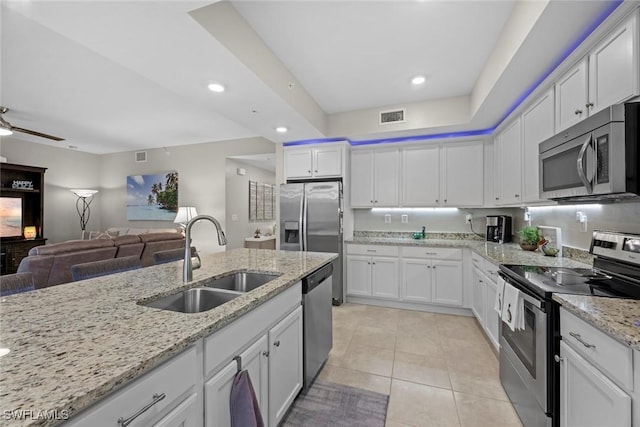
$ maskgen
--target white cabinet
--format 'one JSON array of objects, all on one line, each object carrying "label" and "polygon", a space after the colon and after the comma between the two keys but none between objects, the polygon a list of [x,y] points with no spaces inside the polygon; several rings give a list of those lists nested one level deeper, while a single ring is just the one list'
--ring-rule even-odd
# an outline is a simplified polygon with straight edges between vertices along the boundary
[{"label": "white cabinet", "polygon": [[562,76],[555,84],[556,110],[556,130],[560,131],[567,128],[594,113],[614,104],[638,95],[640,82],[638,36],[638,11],[636,10],[627,20],[617,27],[593,48],[588,56]]},{"label": "white cabinet", "polygon": [[373,207],[398,206],[399,151],[395,149],[377,149],[373,150],[356,150],[352,152],[351,159],[351,207]]},{"label": "white cabinet", "polygon": [[539,144],[554,135],[554,103],[553,90],[549,90],[522,114],[522,149],[523,153],[522,158],[522,202],[534,202],[540,200],[539,193]]},{"label": "white cabinet", "polygon": [[521,202],[522,175],[522,167],[521,163],[522,159],[521,124],[519,117],[507,126],[498,136],[495,143],[494,150],[499,152],[495,157],[500,160],[494,167],[499,168],[499,181],[494,183],[494,189],[496,204],[515,204]]},{"label": "white cabinet", "polygon": [[486,304],[485,301],[486,293],[485,289],[486,285],[481,277],[480,273],[474,267],[472,274],[473,279],[472,282],[472,310],[476,318],[482,325],[482,321],[485,317],[485,308]]},{"label": "white cabinet", "polygon": [[406,301],[446,305],[460,307],[462,306],[463,300],[462,263],[462,254],[460,249],[417,247],[402,247],[402,270],[403,274],[402,287],[402,300]]},{"label": "white cabinet", "polygon": [[485,285],[485,301],[486,303],[484,315],[484,321],[483,325],[488,336],[494,347],[494,348],[499,349],[499,329],[500,319],[498,314],[494,309],[494,304],[497,292],[497,284],[490,279],[486,278],[482,280]]},{"label": "white cabinet", "polygon": [[197,411],[198,403],[197,401],[198,397],[197,393],[193,393],[181,403],[160,420],[152,425],[155,427],[195,427],[203,425],[201,416]]},{"label": "white cabinet", "polygon": [[269,422],[269,426],[277,426],[302,387],[303,377],[302,307],[299,307],[268,332],[269,346]]},{"label": "white cabinet", "polygon": [[347,245],[347,295],[369,297],[374,297],[394,300],[398,298],[398,280],[399,274],[398,267],[399,261],[398,257],[399,253],[398,247],[392,246],[356,245]]},{"label": "white cabinet", "polygon": [[440,191],[440,149],[439,145],[432,145],[430,146],[413,148],[404,148],[402,154],[402,205],[408,207],[431,206],[437,206],[441,204]]},{"label": "white cabinet", "polygon": [[473,266],[472,271],[472,284],[473,288],[472,303],[472,310],[479,324],[481,325],[494,348],[499,349],[499,324],[500,320],[498,314],[494,309],[494,304],[497,292],[497,284],[494,279],[497,275],[498,267],[474,253],[472,253]]},{"label": "white cabinet", "polygon": [[446,143],[442,145],[442,155],[443,175],[441,196],[442,206],[460,207],[465,206],[482,206],[484,199],[483,193],[484,185],[484,148],[482,140],[462,143]]},{"label": "white cabinet", "polygon": [[318,178],[341,177],[343,168],[344,146],[340,145],[323,145],[315,147],[284,147],[284,160],[285,179]]},{"label": "white cabinet", "polygon": [[569,346],[564,340],[560,342],[560,426],[565,427],[587,427],[592,426],[627,427],[631,425],[631,397]]},{"label": "white cabinet", "polygon": [[354,256],[350,254],[347,258],[348,281],[347,284],[347,294],[357,296],[372,296],[386,298],[397,299],[398,295],[398,262],[397,258],[376,257]]}]

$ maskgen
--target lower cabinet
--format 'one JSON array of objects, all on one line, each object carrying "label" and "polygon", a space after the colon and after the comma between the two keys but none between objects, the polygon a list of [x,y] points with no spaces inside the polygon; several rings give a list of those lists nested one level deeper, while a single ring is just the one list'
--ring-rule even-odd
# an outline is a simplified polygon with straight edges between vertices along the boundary
[{"label": "lower cabinet", "polygon": [[486,304],[484,320],[484,328],[495,349],[499,349],[499,330],[500,318],[498,314],[494,309],[494,304],[497,293],[497,284],[489,279],[485,279],[484,283],[486,284],[485,288]]},{"label": "lower cabinet", "polygon": [[410,259],[402,259],[403,273],[403,287],[402,299],[408,301],[442,304],[456,306],[462,306],[463,298],[462,273],[462,263],[454,261],[445,261]]},{"label": "lower cabinet", "polygon": [[157,427],[195,427],[201,425],[201,417],[197,411],[198,403],[198,394],[194,393],[188,397],[159,421],[152,426]]},{"label": "lower cabinet", "polygon": [[631,426],[631,397],[584,358],[563,341],[561,341],[560,348],[561,363],[560,368],[560,427],[587,427],[591,426],[626,427]]},{"label": "lower cabinet", "polygon": [[398,260],[393,258],[383,257],[371,257],[356,255],[351,256],[347,256],[347,294],[357,296],[370,296],[395,299],[398,299]]},{"label": "lower cabinet", "polygon": [[494,304],[497,292],[497,283],[489,277],[497,276],[497,267],[491,263],[481,259],[474,254],[474,262],[472,270],[472,287],[473,291],[472,300],[472,310],[476,318],[484,330],[495,349],[499,349],[499,327],[500,319],[498,314],[494,309]]},{"label": "lower cabinet", "polygon": [[474,268],[473,270],[472,277],[473,277],[472,284],[473,293],[472,298],[472,310],[475,316],[479,321],[482,325],[483,319],[485,318],[486,298],[485,299],[486,290],[485,292],[486,285],[478,270]]}]

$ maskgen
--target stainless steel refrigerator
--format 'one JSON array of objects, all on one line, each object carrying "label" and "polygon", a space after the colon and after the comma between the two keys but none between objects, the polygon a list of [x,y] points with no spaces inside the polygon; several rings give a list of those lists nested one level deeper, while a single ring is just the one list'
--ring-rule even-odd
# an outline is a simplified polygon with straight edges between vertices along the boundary
[{"label": "stainless steel refrigerator", "polygon": [[324,181],[322,182],[311,182],[282,184],[280,188],[280,250],[324,252],[338,253],[339,257],[334,262],[332,294],[334,304],[341,304],[343,300],[342,256],[343,244],[343,230],[342,223],[343,207],[342,198],[343,194],[341,181]]}]

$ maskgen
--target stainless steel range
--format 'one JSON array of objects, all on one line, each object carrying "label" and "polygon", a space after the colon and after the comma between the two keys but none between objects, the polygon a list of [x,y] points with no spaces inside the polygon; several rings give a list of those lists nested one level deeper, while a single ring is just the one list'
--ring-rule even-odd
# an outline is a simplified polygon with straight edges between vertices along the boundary
[{"label": "stainless steel range", "polygon": [[502,384],[525,427],[559,426],[559,367],[553,357],[559,353],[559,306],[551,300],[553,293],[588,295],[607,297],[640,299],[640,235],[600,231],[594,231],[590,251],[595,256],[593,269],[515,265],[500,265],[500,276],[507,282],[520,290],[524,303],[525,329],[513,331],[501,323],[500,332],[500,376]]}]

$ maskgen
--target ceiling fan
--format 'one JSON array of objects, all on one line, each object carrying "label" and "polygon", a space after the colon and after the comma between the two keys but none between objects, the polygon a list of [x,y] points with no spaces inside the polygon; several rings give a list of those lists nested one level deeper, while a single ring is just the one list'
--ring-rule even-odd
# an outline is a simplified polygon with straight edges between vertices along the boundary
[{"label": "ceiling fan", "polygon": [[65,140],[62,138],[28,129],[17,127],[12,125],[3,118],[3,114],[9,111],[9,108],[4,107],[0,105],[0,135],[11,135],[14,131],[28,134],[57,141],[61,141]]}]

